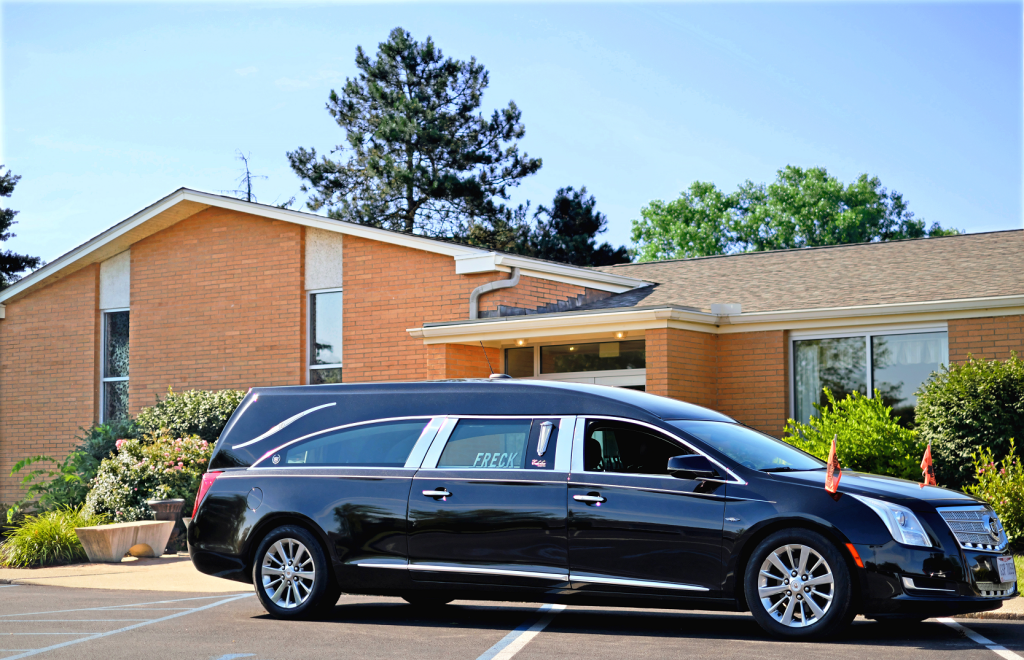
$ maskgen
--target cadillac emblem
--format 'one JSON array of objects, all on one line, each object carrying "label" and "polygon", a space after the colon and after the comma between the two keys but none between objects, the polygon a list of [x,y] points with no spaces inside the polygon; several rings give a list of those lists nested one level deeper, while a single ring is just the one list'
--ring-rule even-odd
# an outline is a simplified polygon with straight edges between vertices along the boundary
[{"label": "cadillac emblem", "polygon": [[[272,463],[276,465],[277,464],[279,463],[281,458],[279,453],[272,456]],[[986,530],[988,530],[988,522],[984,523],[986,527]]]},{"label": "cadillac emblem", "polygon": [[1001,539],[1002,526],[997,517],[991,514],[984,514],[981,520],[984,530],[993,538],[995,543],[998,544]]}]

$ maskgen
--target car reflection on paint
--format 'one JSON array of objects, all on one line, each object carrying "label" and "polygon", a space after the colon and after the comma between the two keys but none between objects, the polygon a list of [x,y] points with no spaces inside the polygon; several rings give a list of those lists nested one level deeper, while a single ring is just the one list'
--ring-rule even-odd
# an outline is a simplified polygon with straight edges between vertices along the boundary
[{"label": "car reflection on paint", "polygon": [[876,619],[918,619],[994,609],[1016,593],[1016,577],[999,520],[988,506],[961,493],[873,475],[846,473],[835,496],[825,492],[823,462],[711,410],[641,392],[592,385],[490,379],[420,383],[363,384],[254,389],[248,394],[218,440],[187,535],[192,561],[204,573],[254,584],[262,605],[276,618],[300,618],[333,606],[341,593],[399,596],[416,606],[438,606],[463,598],[587,605],[749,611],[767,632],[782,638],[822,638],[843,629],[857,613]]}]

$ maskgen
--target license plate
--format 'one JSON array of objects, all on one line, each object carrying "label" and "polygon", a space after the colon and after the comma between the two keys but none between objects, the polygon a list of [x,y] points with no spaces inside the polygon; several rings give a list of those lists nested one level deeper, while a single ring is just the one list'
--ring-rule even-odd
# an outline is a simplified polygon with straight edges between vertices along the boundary
[{"label": "license plate", "polygon": [[1000,581],[1004,583],[1016,581],[1016,575],[1014,562],[1012,557],[1006,556],[996,557]]}]

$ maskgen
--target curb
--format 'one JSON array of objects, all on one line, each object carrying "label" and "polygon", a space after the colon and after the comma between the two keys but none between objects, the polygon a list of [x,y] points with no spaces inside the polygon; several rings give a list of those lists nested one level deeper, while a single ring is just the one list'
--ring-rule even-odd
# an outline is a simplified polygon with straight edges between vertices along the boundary
[{"label": "curb", "polygon": [[997,620],[1024,620],[1024,613],[1004,612],[993,611],[991,612],[969,613],[956,618],[978,619]]}]

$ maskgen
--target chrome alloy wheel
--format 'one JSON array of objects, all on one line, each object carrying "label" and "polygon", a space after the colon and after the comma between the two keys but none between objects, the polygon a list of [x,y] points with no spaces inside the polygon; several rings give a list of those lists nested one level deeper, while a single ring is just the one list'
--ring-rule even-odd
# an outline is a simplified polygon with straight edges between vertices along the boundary
[{"label": "chrome alloy wheel", "polygon": [[758,579],[758,595],[763,606],[771,617],[786,627],[807,627],[819,622],[830,608],[835,592],[835,583],[831,569],[823,556],[812,548],[804,545],[787,545],[778,548],[767,556],[760,569]]},{"label": "chrome alloy wheel", "polygon": [[303,543],[291,538],[283,538],[274,543],[267,551],[262,561],[261,573],[262,577],[262,587],[270,601],[279,607],[286,609],[292,609],[304,603],[310,596],[316,577],[315,565],[311,555]]}]

